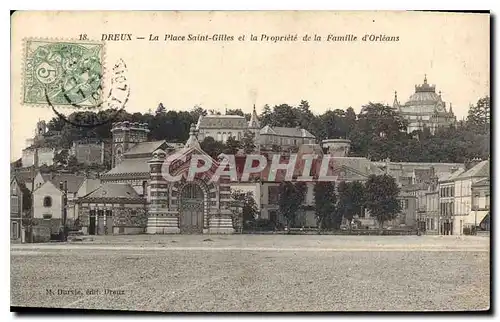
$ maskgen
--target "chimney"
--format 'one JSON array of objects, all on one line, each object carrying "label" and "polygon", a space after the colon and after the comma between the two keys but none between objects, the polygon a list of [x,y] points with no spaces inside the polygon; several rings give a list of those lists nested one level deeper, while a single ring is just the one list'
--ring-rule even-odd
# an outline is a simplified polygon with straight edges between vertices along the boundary
[{"label": "chimney", "polygon": [[478,158],[474,158],[474,159],[466,161],[465,164],[465,169],[466,171],[472,168],[482,161],[482,160]]}]

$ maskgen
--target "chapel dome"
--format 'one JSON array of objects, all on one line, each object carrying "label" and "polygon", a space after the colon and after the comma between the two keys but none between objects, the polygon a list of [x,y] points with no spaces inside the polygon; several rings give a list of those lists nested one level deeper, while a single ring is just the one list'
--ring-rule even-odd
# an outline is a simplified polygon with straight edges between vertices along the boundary
[{"label": "chapel dome", "polygon": [[435,85],[431,85],[427,83],[427,79],[425,76],[423,84],[415,86],[415,93],[410,96],[408,100],[405,104],[401,106],[401,112],[405,113],[411,113],[426,114],[430,115],[436,112],[440,113],[445,112],[445,105],[441,97],[441,93],[437,94],[435,89]]}]

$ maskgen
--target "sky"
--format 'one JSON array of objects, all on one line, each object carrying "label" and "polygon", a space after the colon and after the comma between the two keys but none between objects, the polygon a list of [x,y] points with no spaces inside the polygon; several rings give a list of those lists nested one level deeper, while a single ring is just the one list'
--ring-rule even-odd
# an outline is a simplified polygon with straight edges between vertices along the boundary
[{"label": "sky", "polygon": [[[453,110],[459,119],[466,116],[469,105],[490,92],[490,35],[489,16],[484,14],[401,12],[258,12],[226,12],[16,12],[12,18],[11,51],[11,161],[20,158],[26,139],[32,137],[37,120],[50,120],[55,114],[46,106],[30,106],[22,103],[23,72],[26,50],[26,40],[35,39],[51,42],[64,41],[78,42],[79,35],[86,34],[90,41],[102,42],[102,34],[117,33],[132,34],[132,41],[105,41],[105,54],[103,61],[106,71],[103,85],[107,88],[110,82],[111,68],[121,58],[127,65],[127,81],[130,88],[130,97],[125,108],[129,113],[154,111],[160,102],[169,110],[189,110],[196,105],[221,111],[238,108],[249,113],[255,103],[259,113],[264,104],[275,105],[285,103],[297,106],[302,99],[309,101],[313,113],[319,114],[329,109],[353,107],[357,112],[370,101],[392,104],[395,90],[403,104],[414,91],[414,85],[422,83],[425,73],[429,83],[436,85],[436,91],[441,91],[443,100],[453,104]],[[167,33],[177,36],[223,34],[234,37],[235,41],[225,42],[162,41]],[[249,34],[275,36],[297,35],[300,41],[292,42],[249,41]],[[367,42],[359,41],[363,36],[372,34],[399,37],[398,42]],[[357,42],[326,42],[328,34],[339,36],[350,34],[358,36]],[[305,34],[322,36],[323,41],[301,41]],[[148,41],[150,35],[158,35],[160,40],[155,42]],[[75,109],[65,108],[66,115]],[[245,34],[245,41],[236,40]],[[142,41],[135,37],[146,37]]]}]

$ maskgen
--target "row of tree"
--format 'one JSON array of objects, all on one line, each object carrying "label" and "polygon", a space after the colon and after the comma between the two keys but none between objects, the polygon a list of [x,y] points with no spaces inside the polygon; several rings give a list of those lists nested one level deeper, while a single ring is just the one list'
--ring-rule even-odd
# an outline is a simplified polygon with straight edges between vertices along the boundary
[{"label": "row of tree", "polygon": [[[449,127],[439,128],[432,136],[429,129],[406,134],[407,123],[391,106],[375,103],[369,103],[362,107],[360,113],[356,114],[353,108],[329,110],[319,115],[313,114],[308,102],[303,99],[297,107],[283,104],[272,107],[265,105],[260,116],[261,126],[301,127],[315,135],[318,141],[328,138],[347,138],[351,140],[351,155],[356,156],[364,156],[376,161],[388,158],[394,161],[407,162],[464,162],[468,159],[489,157],[490,151],[490,97],[484,97],[470,107],[467,119]],[[149,134],[151,140],[165,140],[173,142],[185,142],[189,135],[190,124],[197,122],[199,116],[220,112],[206,110],[196,105],[191,111],[178,111],[167,110],[161,103],[155,112],[129,114],[125,111],[102,110],[96,113],[89,111],[72,113],[68,118],[75,123],[96,124],[113,117],[113,121],[127,121],[147,123],[151,132]],[[49,133],[58,133],[48,142],[59,147],[69,147],[72,141],[84,139],[109,140],[111,136],[111,122],[92,128],[76,127],[55,116],[48,124]],[[251,118],[240,109],[226,110],[227,114],[240,115]],[[218,144],[208,141],[205,146]]]},{"label": "row of tree", "polygon": [[[334,182],[327,181],[314,183],[314,205],[317,227],[321,230],[339,229],[344,219],[350,225],[356,215],[362,216],[365,210],[369,210],[371,216],[375,217],[380,227],[386,222],[394,219],[402,211],[398,196],[400,190],[394,178],[388,175],[371,175],[365,183],[357,181],[351,182],[340,182],[336,188]],[[285,219],[287,227],[294,227],[298,214],[304,207],[307,190],[307,185],[303,182],[282,182],[279,187],[279,197],[278,201],[279,211]],[[243,222],[251,221],[256,218],[258,211],[255,201],[251,192],[233,191],[232,196],[233,202],[241,207],[242,218]]]}]

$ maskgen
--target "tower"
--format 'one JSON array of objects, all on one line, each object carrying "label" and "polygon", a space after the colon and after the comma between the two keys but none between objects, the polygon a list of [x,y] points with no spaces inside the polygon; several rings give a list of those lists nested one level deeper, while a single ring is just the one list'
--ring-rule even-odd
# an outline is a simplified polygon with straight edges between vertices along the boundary
[{"label": "tower", "polygon": [[347,157],[349,154],[350,149],[351,141],[347,139],[342,139],[338,138],[340,139],[326,139],[321,142],[321,145],[323,149],[327,150],[328,154],[334,157]]},{"label": "tower", "polygon": [[123,154],[129,150],[133,146],[138,143],[147,141],[147,137],[149,132],[148,125],[147,123],[142,123],[134,122],[125,121],[113,123],[111,131],[113,139],[112,148],[112,167],[116,166],[121,162]]},{"label": "tower", "polygon": [[45,133],[47,128],[46,123],[46,122],[42,120],[43,121],[38,121],[36,127],[36,133],[35,135],[37,138],[43,136]]},{"label": "tower", "polygon": [[148,216],[147,229],[148,234],[180,233],[178,218],[176,215],[169,214],[167,206],[169,202],[168,191],[168,183],[161,171],[169,171],[168,164],[166,169],[164,169],[166,157],[167,155],[165,151],[159,149],[153,152],[152,159],[148,161],[150,172],[150,195]]}]

